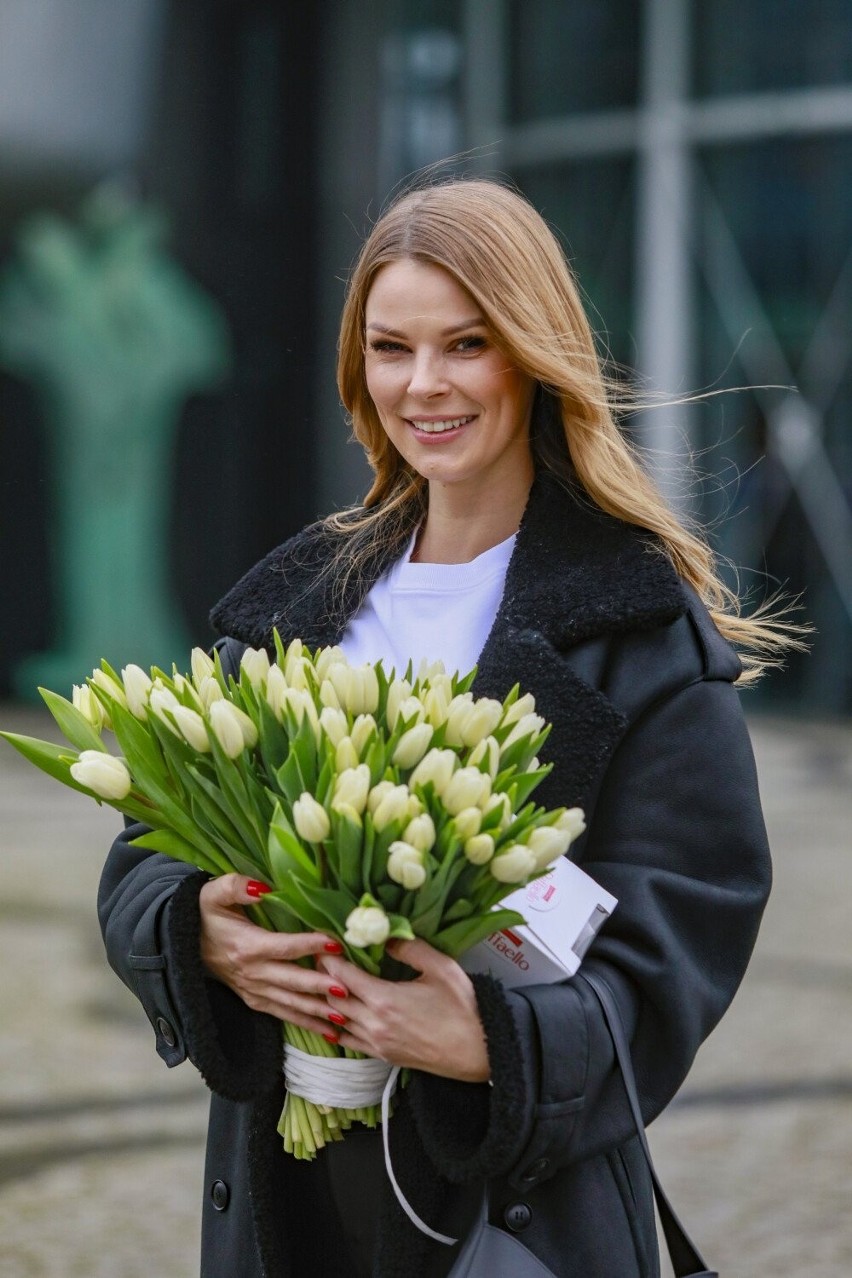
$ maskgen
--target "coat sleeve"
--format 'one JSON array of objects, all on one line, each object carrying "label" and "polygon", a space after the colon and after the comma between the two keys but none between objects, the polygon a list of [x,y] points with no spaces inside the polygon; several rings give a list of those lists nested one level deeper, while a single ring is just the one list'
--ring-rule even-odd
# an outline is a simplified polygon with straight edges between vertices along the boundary
[{"label": "coat sleeve", "polygon": [[132,824],[115,840],[102,873],[97,910],[109,962],[122,980],[139,999],[154,1030],[157,1051],[169,1067],[191,1058],[210,1088],[230,1100],[248,1100],[271,1088],[280,1074],[282,1045],[280,1023],[273,1018],[250,1010],[232,991],[208,975],[200,959],[199,893],[208,876],[187,865],[134,846],[131,840],[145,828]]},{"label": "coat sleeve", "polygon": [[[697,679],[648,706],[627,730],[604,775],[582,854],[582,864],[620,903],[584,960],[607,980],[617,1000],[630,1038],[643,1113],[648,1123],[665,1107],[685,1078],[698,1048],[727,1008],[746,970],[769,888],[769,860],[752,753],[737,694],[728,678]],[[419,1077],[416,1097],[421,1135],[436,1165],[453,1180],[505,1174],[518,1189],[530,1188],[562,1167],[623,1143],[634,1130],[604,1020],[582,972],[566,982],[508,990],[477,977],[477,992],[492,1063],[492,1089]]]}]

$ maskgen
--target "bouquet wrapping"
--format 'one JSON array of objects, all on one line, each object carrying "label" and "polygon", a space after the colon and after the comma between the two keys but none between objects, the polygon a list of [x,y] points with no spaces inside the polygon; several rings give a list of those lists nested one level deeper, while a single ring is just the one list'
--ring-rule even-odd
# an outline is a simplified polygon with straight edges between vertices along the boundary
[{"label": "bouquet wrapping", "polygon": [[[257,924],[278,931],[318,930],[340,940],[347,958],[373,974],[398,979],[403,974],[384,949],[388,939],[420,937],[455,958],[498,929],[524,923],[522,914],[498,907],[505,895],[547,871],[584,827],[580,809],[544,810],[529,798],[549,770],[537,757],[550,729],[516,685],[503,702],[471,694],[475,672],[448,675],[440,663],[398,676],[378,663],[351,667],[338,647],[310,651],[297,639],[285,648],[276,632],[273,659],[265,650],[245,649],[237,676],[225,676],[219,656],[194,649],[189,674],[128,666],[118,674],[105,662],[68,698],[40,690],[68,746],[2,732],[15,748],[52,777],[148,826],[133,842],[217,875],[236,871],[262,881],[272,889],[249,911]],[[357,1055],[287,1023],[284,1029],[288,1098],[279,1128],[287,1151],[306,1159],[357,1121],[375,1126],[386,1068],[375,1062],[339,1063]],[[349,1103],[332,1079],[327,1099],[316,1095],[316,1070],[325,1060],[332,1075],[357,1074]],[[360,1094],[361,1083],[376,1065],[380,1075]],[[103,733],[112,732],[119,754],[109,751]],[[299,1086],[304,1067],[311,1081]]]}]

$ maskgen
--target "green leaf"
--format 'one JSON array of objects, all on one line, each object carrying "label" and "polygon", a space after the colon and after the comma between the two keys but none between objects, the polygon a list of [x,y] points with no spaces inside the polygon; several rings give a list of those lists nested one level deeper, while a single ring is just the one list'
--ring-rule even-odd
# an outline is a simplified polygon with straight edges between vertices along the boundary
[{"label": "green leaf", "polygon": [[473,902],[465,898],[459,898],[445,911],[442,922],[447,923],[468,918],[470,917],[474,910],[474,906]]},{"label": "green leaf", "polygon": [[79,710],[65,698],[47,689],[39,687],[38,691],[65,738],[79,750],[94,750],[106,753],[107,748],[98,732]]},{"label": "green leaf", "polygon": [[389,937],[396,939],[411,940],[415,939],[415,935],[411,927],[410,921],[404,916],[397,914],[389,914],[390,928]]},{"label": "green leaf", "polygon": [[281,791],[288,800],[291,806],[308,788],[305,784],[299,765],[298,758],[292,750],[285,762],[275,773],[275,779]]},{"label": "green leaf", "polygon": [[513,910],[497,910],[452,924],[431,936],[429,940],[433,946],[451,957],[456,958],[494,932],[524,924],[524,917]]},{"label": "green leaf", "polygon": [[193,865],[215,876],[231,872],[233,867],[224,863],[224,857],[221,863],[214,862],[198,848],[171,830],[165,829],[156,829],[136,837],[131,842],[131,846],[139,847],[152,851],[162,853],[176,860]]},{"label": "green leaf", "polygon": [[335,858],[334,865],[341,886],[354,893],[363,890],[362,875],[362,864],[363,824],[352,821],[348,816],[340,814],[332,809],[330,814]]},{"label": "green leaf", "polygon": [[293,877],[286,886],[279,889],[277,894],[310,929],[322,932],[331,931],[333,936],[342,937],[348,916],[358,903],[356,898],[343,891],[307,885]]},{"label": "green leaf", "polygon": [[292,933],[303,931],[304,922],[295,914],[281,897],[275,893],[264,894],[262,908],[274,925],[276,931]]}]

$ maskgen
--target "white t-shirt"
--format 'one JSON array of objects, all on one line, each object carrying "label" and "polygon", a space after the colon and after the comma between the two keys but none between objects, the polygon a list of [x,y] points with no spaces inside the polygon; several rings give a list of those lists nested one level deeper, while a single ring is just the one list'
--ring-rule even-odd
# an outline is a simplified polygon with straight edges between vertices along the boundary
[{"label": "white t-shirt", "polygon": [[339,644],[351,664],[382,660],[387,674],[393,667],[400,676],[412,660],[415,675],[422,660],[443,662],[448,673],[467,673],[477,662],[498,610],[516,534],[466,563],[453,564],[410,562],[414,536],[404,555],[376,582],[347,627]]}]

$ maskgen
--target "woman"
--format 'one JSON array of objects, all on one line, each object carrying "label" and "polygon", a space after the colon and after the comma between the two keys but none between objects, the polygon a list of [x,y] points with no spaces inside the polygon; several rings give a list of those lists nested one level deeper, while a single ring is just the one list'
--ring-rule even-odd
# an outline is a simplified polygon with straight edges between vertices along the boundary
[{"label": "woman", "polygon": [[[342,321],[339,362],[340,393],[376,476],[362,508],[314,525],[266,557],[215,607],[212,617],[233,662],[243,645],[270,646],[272,627],[313,647],[339,642],[352,660],[442,658],[449,669],[479,665],[474,693],[501,698],[519,681],[554,728],[546,751],[554,769],[538,793],[545,804],[583,805],[589,828],[573,855],[620,903],[584,962],[608,981],[627,1027],[646,1120],[657,1116],[683,1082],[698,1047],[725,1011],[747,967],[771,876],[753,764],[734,683],[754,677],[785,643],[781,629],[742,620],[714,573],[710,551],[669,511],[614,424],[607,389],[574,281],[553,234],[524,199],[491,181],[455,181],[406,194],[377,222],[352,275]],[[659,1272],[650,1188],[599,1005],[581,975],[564,983],[507,990],[487,976],[473,976],[423,942],[394,942],[395,955],[421,975],[398,985],[369,977],[342,959],[332,936],[273,936],[252,925],[242,909],[266,889],[237,875],[215,880],[130,846],[131,827],[111,852],[101,885],[101,919],[111,963],[144,1003],[169,1066],[191,1056],[213,1091],[207,1165],[202,1272],[209,1276],[324,1274],[447,1274],[458,1250],[432,1241],[407,1221],[387,1185],[377,1132],[353,1132],[307,1167],[284,1156],[274,1129],[282,1100],[280,1020],[286,1019],[413,1071],[389,1128],[394,1169],[417,1215],[439,1231],[464,1238],[486,1197],[492,1222],[511,1231],[558,1278],[630,1278]],[[315,955],[313,971],[291,961]]]}]

